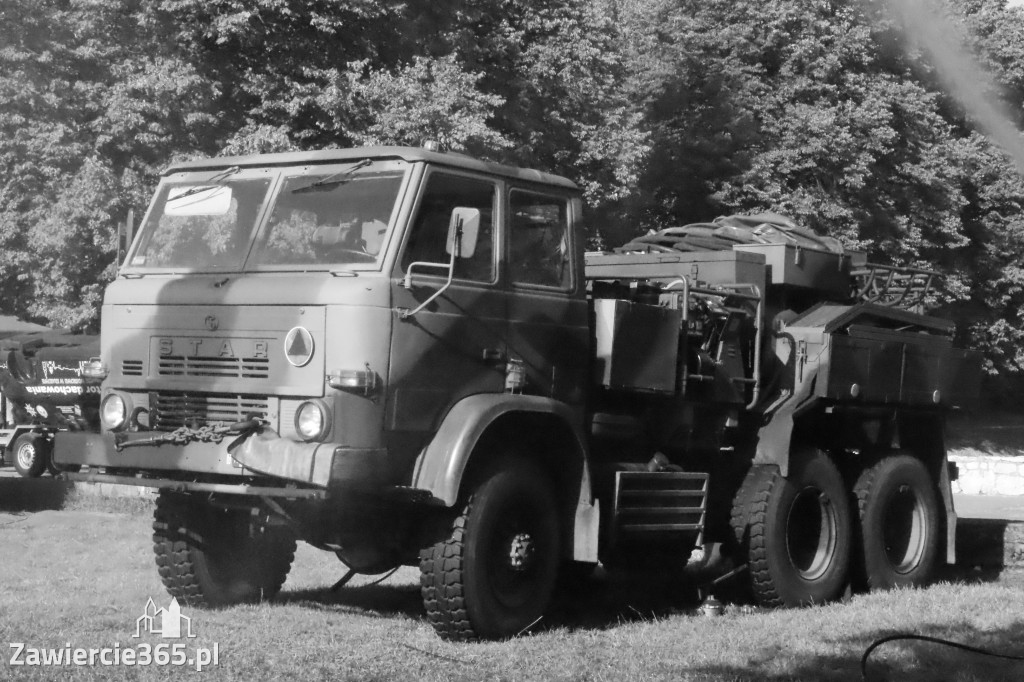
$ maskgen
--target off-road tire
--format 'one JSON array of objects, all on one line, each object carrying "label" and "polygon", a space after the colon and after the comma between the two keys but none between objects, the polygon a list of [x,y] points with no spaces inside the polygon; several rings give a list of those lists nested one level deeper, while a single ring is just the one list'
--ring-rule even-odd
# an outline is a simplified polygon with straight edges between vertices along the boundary
[{"label": "off-road tire", "polygon": [[188,606],[215,607],[269,600],[279,592],[291,567],[296,547],[295,536],[283,529],[275,527],[258,528],[254,536],[250,536],[250,515],[244,511],[220,509],[186,495],[161,492],[158,497],[154,514],[153,539],[156,563],[162,581],[169,594]]},{"label": "off-road tire", "polygon": [[731,521],[738,554],[747,561],[751,592],[760,606],[789,607],[831,601],[841,596],[847,587],[852,539],[851,513],[842,476],[828,456],[814,448],[794,454],[788,477],[783,477],[775,465],[753,465],[736,497]]},{"label": "off-road tire", "polygon": [[38,434],[30,433],[24,433],[15,440],[10,452],[14,467],[22,477],[36,478],[42,475],[46,468],[51,455],[52,448],[47,440]]},{"label": "off-road tire", "polygon": [[[724,540],[724,550],[733,567],[739,566],[748,562],[747,550],[749,545],[749,524],[750,504],[755,491],[759,485],[760,477],[752,475],[753,469],[744,479],[733,498],[730,520],[731,535]],[[713,594],[722,601],[740,604],[748,604],[755,601],[755,597],[749,571],[742,571],[731,578],[720,583],[713,588]]]},{"label": "off-road tire", "polygon": [[940,548],[941,522],[940,506],[934,482],[923,462],[910,455],[898,454],[886,457],[861,473],[853,489],[858,513],[858,558],[856,570],[859,586],[871,589],[918,586],[926,584],[934,573]]},{"label": "off-road tire", "polygon": [[556,583],[561,555],[556,499],[549,479],[539,468],[529,462],[513,458],[505,460],[482,478],[453,524],[448,538],[420,552],[421,592],[428,620],[442,638],[453,640],[499,639],[516,635],[540,620],[551,600]]}]

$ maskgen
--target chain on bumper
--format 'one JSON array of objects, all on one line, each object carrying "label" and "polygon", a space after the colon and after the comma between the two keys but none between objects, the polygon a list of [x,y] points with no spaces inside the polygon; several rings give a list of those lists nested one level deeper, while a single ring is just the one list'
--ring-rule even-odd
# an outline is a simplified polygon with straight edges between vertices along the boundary
[{"label": "chain on bumper", "polygon": [[128,433],[115,433],[115,449],[119,452],[131,447],[171,445],[177,445],[181,446],[196,442],[220,444],[227,436],[238,436],[240,441],[258,431],[269,422],[259,417],[254,416],[245,420],[227,425],[206,425],[199,427],[192,427],[184,425],[170,432],[159,434],[151,437],[134,440],[128,440]]}]

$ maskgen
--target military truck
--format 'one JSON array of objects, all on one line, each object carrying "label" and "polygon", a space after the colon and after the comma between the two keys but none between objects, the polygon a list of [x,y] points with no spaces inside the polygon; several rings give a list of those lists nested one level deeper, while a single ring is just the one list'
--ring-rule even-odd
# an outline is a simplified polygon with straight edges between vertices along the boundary
[{"label": "military truck", "polygon": [[907,309],[927,301],[927,274],[872,265],[775,217],[667,230],[614,252],[585,254],[581,192],[572,181],[542,172],[498,165],[431,148],[379,147],[211,159],[176,164],[166,171],[102,308],[102,350],[92,370],[105,375],[100,406],[102,433],[58,433],[56,462],[89,467],[75,479],[157,487],[153,545],[160,575],[169,593],[191,605],[219,605],[272,598],[286,579],[298,539],[337,555],[353,575],[418,564],[427,619],[445,639],[503,638],[524,631],[542,619],[560,576],[580,575],[602,562],[610,570],[681,571],[692,556],[722,554],[735,592],[776,607],[835,600],[851,585],[878,588],[924,583],[940,560],[953,560],[956,519],[943,440],[944,416],[977,394],[979,359],[952,346],[953,324]]}]

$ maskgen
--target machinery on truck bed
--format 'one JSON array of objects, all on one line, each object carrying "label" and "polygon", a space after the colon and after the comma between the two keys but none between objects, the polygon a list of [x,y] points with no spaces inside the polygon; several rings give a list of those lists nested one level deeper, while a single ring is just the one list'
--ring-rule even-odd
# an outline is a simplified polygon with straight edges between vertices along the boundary
[{"label": "machinery on truck bed", "polygon": [[0,340],[0,415],[4,416],[0,429],[0,453],[23,477],[37,477],[48,471],[55,475],[60,472],[52,460],[53,436],[60,430],[98,430],[99,382],[90,380],[84,373],[90,359],[99,352],[99,336],[81,335],[52,330],[13,335]]},{"label": "machinery on truck bed", "polygon": [[906,309],[927,297],[927,274],[871,265],[772,216],[679,228],[641,239],[617,253],[584,254],[580,191],[567,179],[426,149],[385,147],[214,159],[177,164],[166,171],[116,280],[107,288],[102,313],[102,433],[58,433],[56,462],[89,467],[72,478],[159,487],[154,524],[155,561],[168,592],[194,606],[269,599],[282,587],[299,539],[337,555],[352,572],[375,573],[418,563],[427,618],[443,638],[510,637],[537,622],[550,601],[559,574],[596,566],[678,571],[697,547],[720,549],[738,569],[732,578],[761,604],[790,606],[838,598],[851,583],[874,589],[925,582],[940,559],[953,557],[955,524],[943,438],[944,415],[978,393],[979,357],[951,346],[952,324]]}]

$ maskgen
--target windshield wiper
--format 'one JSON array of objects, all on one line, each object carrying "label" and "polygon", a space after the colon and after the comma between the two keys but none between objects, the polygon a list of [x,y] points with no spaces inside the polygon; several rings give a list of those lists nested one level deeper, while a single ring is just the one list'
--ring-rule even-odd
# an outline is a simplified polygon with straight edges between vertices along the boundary
[{"label": "windshield wiper", "polygon": [[[218,173],[205,182],[220,185],[229,177],[241,171],[239,166],[233,166]],[[176,201],[210,189],[210,184],[192,187],[181,194],[169,198],[167,199],[171,201]]]},{"label": "windshield wiper", "polygon": [[306,185],[291,190],[291,193],[299,193],[313,191],[318,188],[330,185],[331,186],[342,184],[348,181],[348,177],[357,170],[369,166],[374,162],[370,159],[364,159],[343,170],[332,174]]}]

